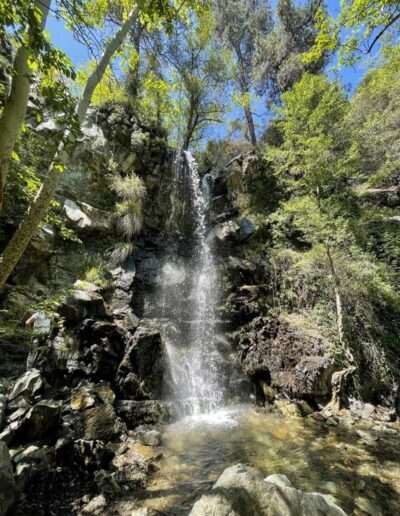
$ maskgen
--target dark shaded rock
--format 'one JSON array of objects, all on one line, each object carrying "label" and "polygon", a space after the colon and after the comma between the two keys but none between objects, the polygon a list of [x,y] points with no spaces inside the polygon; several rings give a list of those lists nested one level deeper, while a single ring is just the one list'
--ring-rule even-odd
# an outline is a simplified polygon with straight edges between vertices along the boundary
[{"label": "dark shaded rock", "polygon": [[86,318],[104,318],[106,314],[104,301],[101,295],[97,293],[83,290],[77,290],[63,299],[59,310],[60,315],[64,317],[67,323],[73,325],[77,324]]},{"label": "dark shaded rock", "polygon": [[137,282],[140,287],[149,287],[156,285],[157,281],[158,273],[158,260],[155,254],[149,250],[143,249],[138,249],[133,256],[136,263],[136,276]]},{"label": "dark shaded rock", "polygon": [[129,257],[125,262],[118,267],[113,270],[112,274],[116,288],[119,288],[125,291],[129,291],[132,287],[135,279],[136,271],[136,265],[133,257]]},{"label": "dark shaded rock", "polygon": [[253,237],[254,237],[257,231],[257,227],[248,217],[244,217],[240,220],[239,224],[241,231],[241,235],[244,240],[248,240]]},{"label": "dark shaded rock", "polygon": [[77,231],[88,232],[93,232],[101,234],[106,234],[112,232],[114,226],[111,213],[100,209],[83,202],[78,201],[76,202],[69,199],[65,199],[63,207],[63,211],[66,217],[68,225]]},{"label": "dark shaded rock", "polygon": [[43,389],[44,385],[45,384],[40,372],[36,369],[29,370],[17,380],[9,396],[9,401],[13,401],[15,399],[20,396],[25,396],[30,400]]},{"label": "dark shaded rock", "polygon": [[105,404],[100,406],[77,412],[70,412],[64,415],[62,424],[63,428],[62,432],[65,438],[71,440],[83,439],[88,440],[100,440],[107,441],[120,434],[123,429],[123,426],[116,416],[114,409],[110,404]]},{"label": "dark shaded rock", "polygon": [[15,476],[16,486],[19,493],[23,492],[27,484],[38,475],[49,467],[50,461],[50,452],[48,446],[40,447],[31,444],[30,446],[13,454],[12,460],[15,465]]},{"label": "dark shaded rock", "polygon": [[245,260],[238,257],[233,256],[229,256],[224,260],[222,265],[224,269],[224,271],[229,277],[230,282],[236,287],[243,285],[255,285],[257,281],[258,270],[257,269],[257,265],[248,260]]},{"label": "dark shaded rock", "polygon": [[96,440],[78,439],[73,444],[75,462],[85,470],[97,470],[108,466],[114,455],[114,454],[110,449],[106,447],[103,441]]},{"label": "dark shaded rock", "polygon": [[29,352],[29,347],[27,344],[27,340],[25,336],[10,336],[2,335],[0,338],[0,351],[1,355],[0,366],[0,377],[15,377],[17,375],[23,374],[26,369],[26,363]]},{"label": "dark shaded rock", "polygon": [[126,343],[129,336],[124,329],[115,324],[101,321],[96,321],[89,319],[84,321],[78,332],[79,344],[81,350],[84,354],[83,360],[86,366],[86,374],[97,379],[113,380],[117,371],[120,362],[124,354]]},{"label": "dark shaded rock", "polygon": [[0,515],[5,515],[14,503],[16,492],[16,487],[14,479],[12,466],[9,451],[5,442],[0,440]]},{"label": "dark shaded rock", "polygon": [[41,437],[46,434],[57,425],[60,419],[62,402],[53,400],[42,400],[29,409],[19,409],[9,417],[10,425],[0,434],[0,438],[9,444],[15,444],[32,441]]},{"label": "dark shaded rock", "polygon": [[239,208],[237,207],[232,206],[226,211],[222,213],[215,217],[215,221],[217,224],[225,222],[239,215]]},{"label": "dark shaded rock", "polygon": [[[357,371],[357,367],[351,366],[343,370],[335,372],[332,376],[331,385],[332,383],[332,399],[329,405],[337,411],[346,406],[348,406],[349,400],[349,386],[352,375]],[[373,406],[370,407],[374,410]]]},{"label": "dark shaded rock", "polygon": [[97,486],[99,491],[107,497],[110,498],[117,496],[121,493],[121,488],[118,481],[119,480],[117,471],[112,472],[103,469],[95,471],[94,476],[94,481]]},{"label": "dark shaded rock", "polygon": [[134,335],[124,358],[119,367],[117,378],[117,383],[122,394],[128,398],[157,398],[161,396],[163,371],[162,360],[162,342],[160,332],[156,329],[144,325],[138,327]]},{"label": "dark shaded rock", "polygon": [[237,335],[237,343],[241,353],[241,360],[243,369],[255,383],[259,398],[264,399],[262,388],[264,383],[295,398],[308,400],[313,399],[327,399],[331,392],[331,381],[333,373],[339,369],[337,364],[330,352],[330,343],[320,335],[299,325],[295,325],[283,318],[257,317],[242,329]]},{"label": "dark shaded rock", "polygon": [[155,424],[161,422],[168,422],[170,419],[170,412],[167,405],[155,400],[142,401],[126,400],[116,401],[115,408],[116,412],[126,423],[129,428],[134,428],[143,424]]},{"label": "dark shaded rock", "polygon": [[241,287],[229,295],[224,306],[220,310],[220,315],[222,319],[226,321],[229,329],[234,329],[247,323],[262,314],[262,312],[266,307],[261,305],[260,299],[263,288],[258,286],[250,285]]}]

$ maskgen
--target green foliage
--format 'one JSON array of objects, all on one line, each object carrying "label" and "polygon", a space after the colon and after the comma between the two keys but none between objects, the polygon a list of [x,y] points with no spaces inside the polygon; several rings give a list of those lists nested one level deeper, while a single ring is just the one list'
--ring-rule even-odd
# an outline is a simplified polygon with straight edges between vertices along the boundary
[{"label": "green foliage", "polygon": [[107,288],[111,283],[111,277],[104,259],[96,255],[87,254],[85,255],[80,268],[77,272],[79,279],[77,284],[78,288],[84,288],[88,283],[92,283],[101,288]]},{"label": "green foliage", "polygon": [[282,95],[283,106],[279,111],[279,117],[276,123],[283,136],[283,143],[280,147],[267,146],[266,157],[279,180],[292,195],[284,204],[282,208],[286,215],[292,217],[297,228],[316,241],[330,244],[344,242],[349,234],[349,226],[356,207],[347,179],[354,171],[353,164],[348,156],[349,143],[345,117],[348,107],[348,102],[341,87],[337,82],[329,83],[325,77],[305,73],[300,81],[294,85],[293,89]]},{"label": "green foliage", "polygon": [[131,242],[133,236],[140,232],[143,224],[143,205],[146,195],[146,188],[144,182],[135,174],[132,172],[124,176],[118,173],[114,173],[110,178],[111,188],[117,195],[121,201],[116,203],[115,210],[115,215],[117,222],[117,227],[119,232],[123,237],[125,242],[119,243],[113,252],[111,258],[114,263],[119,263],[125,260],[131,252],[133,248]]},{"label": "green foliage", "polygon": [[352,100],[349,115],[349,123],[352,129],[352,147],[353,157],[357,162],[361,173],[369,186],[386,186],[398,181],[400,166],[400,128],[399,124],[400,104],[400,47],[384,47],[379,65],[367,73],[357,90]]},{"label": "green foliage", "polygon": [[314,45],[309,52],[304,55],[305,62],[310,63],[320,59],[324,52],[333,50],[337,45],[339,49],[339,66],[352,64],[361,59],[362,55],[370,53],[381,40],[390,38],[393,43],[397,43],[399,35],[400,17],[400,7],[397,0],[341,0],[341,10],[336,21],[325,12],[320,9],[317,13],[316,22],[319,32]]},{"label": "green foliage", "polygon": [[268,103],[278,99],[280,94],[288,90],[295,82],[299,81],[305,70],[311,73],[318,73],[326,64],[330,53],[333,49],[325,46],[317,58],[307,62],[301,56],[313,47],[321,37],[320,21],[325,15],[325,10],[321,7],[321,2],[317,0],[309,0],[305,2],[297,3],[292,0],[278,0],[276,8],[276,20],[273,28],[269,34],[258,41],[254,62],[254,75],[257,80],[258,88],[261,92],[267,91],[269,95]]},{"label": "green foliage", "polygon": [[[95,106],[99,106],[112,100],[114,102],[123,101],[127,99],[127,93],[123,85],[113,74],[110,66],[108,66],[103,78],[94,90],[91,103]],[[77,71],[76,82],[79,91],[82,91],[90,75],[95,71],[97,64],[95,61],[90,61]]]},{"label": "green foliage", "polygon": [[[300,313],[318,326],[334,345],[334,349],[342,359],[344,349],[339,328],[337,296],[340,296],[345,341],[351,347],[359,365],[367,368],[367,373],[376,387],[379,381],[390,383],[390,356],[393,351],[392,339],[398,330],[398,320],[400,312],[400,295],[396,287],[396,276],[393,260],[399,241],[389,228],[391,223],[387,209],[378,209],[361,194],[365,189],[360,182],[369,180],[370,176],[364,169],[364,163],[374,166],[366,154],[363,161],[357,153],[357,131],[363,131],[362,117],[372,118],[386,104],[390,94],[384,94],[385,102],[372,104],[362,112],[357,96],[363,94],[367,105],[367,96],[362,85],[354,100],[349,102],[339,82],[330,82],[324,77],[306,73],[292,89],[282,95],[282,104],[273,123],[275,136],[266,138],[266,162],[277,182],[280,199],[278,208],[265,217],[271,229],[272,244],[267,250],[276,306],[282,311]],[[385,83],[386,73],[376,71],[377,83],[372,91],[379,90],[379,79]],[[354,118],[354,109],[360,109],[358,122]]]},{"label": "green foliage", "polygon": [[165,48],[168,82],[168,94],[169,102],[164,104],[167,110],[164,114],[164,123],[170,130],[174,145],[186,148],[192,143],[196,145],[202,140],[207,129],[214,124],[222,122],[227,98],[225,92],[225,88],[229,75],[229,55],[217,43],[214,37],[215,20],[210,10],[205,10],[192,20],[189,28],[177,23],[174,35],[169,36],[165,43]]}]

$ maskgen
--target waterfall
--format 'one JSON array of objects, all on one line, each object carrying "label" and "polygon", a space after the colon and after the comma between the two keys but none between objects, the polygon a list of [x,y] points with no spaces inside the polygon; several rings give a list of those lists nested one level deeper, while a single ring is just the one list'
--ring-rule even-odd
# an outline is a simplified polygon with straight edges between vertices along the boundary
[{"label": "waterfall", "polygon": [[210,177],[206,176],[200,178],[197,165],[193,156],[187,151],[176,152],[174,164],[174,192],[175,208],[169,222],[177,231],[171,253],[162,268],[160,282],[163,311],[163,316],[168,318],[172,324],[167,324],[163,331],[165,344],[167,362],[172,385],[172,396],[182,414],[195,416],[209,412],[221,404],[223,397],[223,392],[220,384],[218,367],[219,355],[215,347],[215,307],[218,297],[218,285],[211,240],[208,234],[208,224],[210,204]]}]

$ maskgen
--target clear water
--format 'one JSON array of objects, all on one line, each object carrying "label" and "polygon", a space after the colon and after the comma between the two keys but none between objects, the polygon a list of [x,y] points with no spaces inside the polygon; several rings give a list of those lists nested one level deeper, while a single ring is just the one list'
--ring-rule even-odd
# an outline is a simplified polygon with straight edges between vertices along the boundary
[{"label": "clear water", "polygon": [[239,462],[247,463],[262,471],[265,476],[274,473],[285,473],[296,488],[311,492],[316,491],[333,496],[346,513],[361,516],[365,514],[356,507],[356,500],[363,498],[381,510],[382,514],[394,516],[400,514],[400,452],[397,436],[383,436],[376,446],[369,446],[362,443],[356,434],[356,428],[352,426],[328,427],[309,419],[287,419],[247,406],[222,408],[208,414],[186,418],[166,428],[162,449],[163,458],[158,462],[158,470],[150,480],[148,487],[137,498],[133,496],[127,505],[130,509],[147,508],[149,516],[160,514],[171,516],[187,515],[196,500],[204,493],[208,491],[224,469]]}]

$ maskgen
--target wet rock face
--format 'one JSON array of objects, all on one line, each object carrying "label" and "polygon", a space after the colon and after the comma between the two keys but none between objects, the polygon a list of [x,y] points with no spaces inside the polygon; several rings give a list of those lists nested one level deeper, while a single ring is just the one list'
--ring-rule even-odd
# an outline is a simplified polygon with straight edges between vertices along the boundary
[{"label": "wet rock face", "polygon": [[125,422],[129,428],[133,428],[143,424],[155,424],[161,422],[168,422],[170,419],[170,411],[168,405],[164,403],[161,403],[155,400],[144,401],[122,400],[116,402],[116,412]]},{"label": "wet rock face", "polygon": [[261,399],[263,398],[261,391],[264,383],[295,398],[304,399],[314,399],[318,400],[328,398],[331,392],[331,381],[333,373],[339,369],[329,350],[329,343],[321,336],[308,331],[303,328],[296,328],[283,318],[275,319],[266,316],[256,318],[241,329],[237,336],[237,343],[241,356],[242,367],[259,389],[258,393]]},{"label": "wet rock face", "polygon": [[160,398],[162,393],[163,375],[162,344],[161,335],[159,331],[145,326],[139,326],[134,335],[131,341],[124,357],[119,367],[116,381],[123,396],[127,398],[142,399],[153,399]]},{"label": "wet rock face", "polygon": [[203,495],[190,512],[190,516],[227,515],[256,516],[270,516],[274,515],[285,516],[345,516],[345,512],[323,495],[318,493],[305,493],[294,488],[285,475],[275,474],[264,479],[259,471],[243,464],[239,464],[224,471],[209,494]]}]

